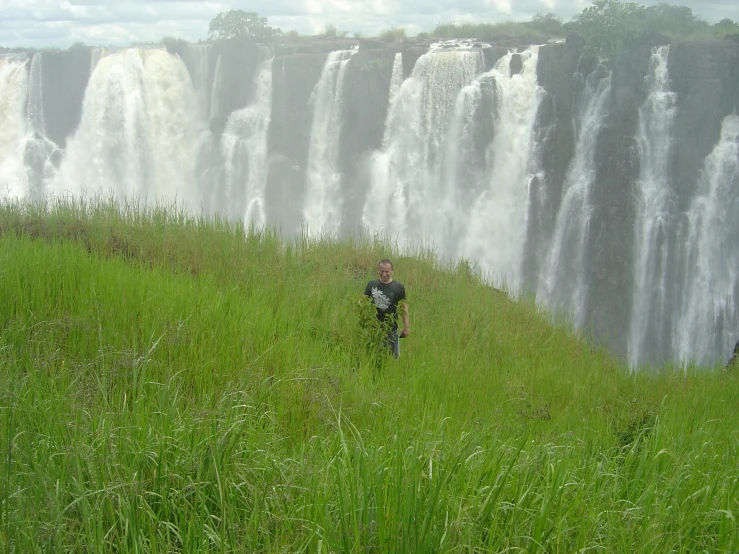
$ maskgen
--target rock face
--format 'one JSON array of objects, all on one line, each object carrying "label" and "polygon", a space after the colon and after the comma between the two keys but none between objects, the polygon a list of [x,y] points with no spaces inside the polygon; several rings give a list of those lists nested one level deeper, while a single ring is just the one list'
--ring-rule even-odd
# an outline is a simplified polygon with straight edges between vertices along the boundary
[{"label": "rock face", "polygon": [[75,130],[81,115],[82,103],[90,72],[91,62],[91,50],[84,48],[78,48],[63,52],[52,52],[42,55],[42,83],[55,83],[53,94],[43,94],[43,108],[45,114],[54,115],[45,119],[47,137],[64,149],[67,137]]},{"label": "rock face", "polygon": [[298,222],[302,220],[303,193],[312,119],[311,94],[320,76],[327,54],[315,54],[297,53],[278,57],[274,61],[272,121],[269,134],[270,154],[267,188],[268,194],[268,205],[275,206],[271,214],[278,226],[289,232],[294,231]]},{"label": "rock face", "polygon": [[739,49],[736,43],[725,41],[706,41],[702,42],[679,42],[673,45],[670,52],[669,67],[673,88],[680,106],[675,123],[675,141],[673,179],[680,194],[681,205],[686,208],[690,197],[690,192],[701,170],[703,161],[717,143],[724,118],[739,106]]},{"label": "rock face", "polygon": [[[651,228],[642,208],[644,173],[653,145],[644,144],[643,130],[655,49],[670,42],[665,36],[650,35],[614,60],[599,60],[584,54],[582,41],[573,34],[564,42],[540,46],[536,63],[537,107],[531,129],[532,153],[526,163],[525,236],[517,256],[523,289],[562,297],[541,284],[550,279],[557,255],[557,225],[562,226],[565,194],[578,178],[588,180],[580,206],[583,269],[564,280],[580,283],[565,307],[582,309],[582,326],[615,351],[639,364],[691,357],[705,363],[728,356],[739,332],[739,306],[732,305],[713,330],[717,336],[706,349],[682,347],[697,301],[688,307],[690,263],[698,255],[690,245],[690,218],[701,179],[705,179],[708,160],[728,155],[723,187],[734,187],[739,200],[739,181],[731,173],[731,136],[728,118],[739,109],[739,43],[733,39],[669,44],[667,85],[676,99],[664,169],[664,184],[671,199],[652,245],[666,245],[663,262],[646,264],[662,276],[639,276],[640,229]],[[212,176],[224,174],[220,140],[230,115],[253,103],[259,64],[273,55],[270,116],[266,137],[266,174],[263,199],[268,223],[290,233],[300,230],[308,201],[306,183],[316,104],[316,90],[330,52],[354,50],[339,83],[327,83],[338,91],[331,108],[337,119],[335,159],[336,198],[320,200],[339,212],[339,234],[354,233],[368,207],[370,194],[392,194],[385,210],[396,211],[407,233],[420,218],[413,205],[414,194],[439,177],[428,169],[455,176],[461,187],[473,182],[492,187],[489,192],[470,186],[468,191],[434,191],[439,199],[439,223],[458,229],[466,228],[473,214],[456,212],[455,197],[473,192],[481,197],[466,208],[482,206],[501,184],[479,180],[495,164],[500,164],[501,134],[516,121],[503,118],[504,86],[518,86],[525,77],[527,57],[520,50],[509,58],[507,84],[490,71],[509,51],[504,46],[460,45],[457,50],[480,53],[480,74],[461,90],[447,88],[454,75],[438,73],[436,82],[413,81],[414,90],[404,92],[400,125],[414,125],[418,128],[396,129],[395,151],[384,151],[395,57],[399,53],[406,83],[422,60],[429,62],[430,42],[414,39],[385,42],[374,39],[318,38],[266,46],[243,40],[198,45],[170,44],[167,50],[185,63],[201,105],[200,109],[211,150],[198,178],[204,192],[214,187]],[[42,95],[46,138],[63,149],[79,123],[90,72],[99,53],[81,47],[65,52],[40,54]],[[645,309],[641,324],[639,304],[645,284],[660,281],[663,307]],[[604,103],[588,116],[586,106],[592,83],[609,84]],[[376,172],[389,171],[390,179],[381,191]],[[715,237],[722,244],[739,244],[736,237]],[[431,128],[440,121],[451,122],[448,130]],[[587,145],[582,140],[586,125],[593,136]],[[51,163],[63,165],[63,154],[56,154]],[[489,244],[491,253],[507,245]],[[36,177],[37,188],[43,188],[44,179]],[[493,274],[507,268],[486,267]],[[467,149],[452,157],[454,147]],[[450,159],[431,159],[440,152]],[[638,340],[641,328],[649,340]],[[716,151],[722,139],[727,147]],[[426,150],[415,147],[428,141]]]}]

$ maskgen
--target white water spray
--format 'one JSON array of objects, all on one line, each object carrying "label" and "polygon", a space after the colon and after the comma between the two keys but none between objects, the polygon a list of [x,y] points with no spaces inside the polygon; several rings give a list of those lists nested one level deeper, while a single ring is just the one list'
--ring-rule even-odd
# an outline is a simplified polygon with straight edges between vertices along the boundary
[{"label": "white water spray", "polygon": [[[402,54],[399,52],[395,54],[393,64],[389,92],[389,102],[388,106],[391,106],[402,84],[404,76],[404,72],[402,58]],[[390,108],[388,108],[388,113],[389,115]]]},{"label": "white water spray", "polygon": [[224,211],[236,217],[243,218],[246,226],[264,227],[266,220],[264,197],[267,174],[268,144],[268,132],[271,119],[273,70],[273,59],[269,58],[256,69],[254,101],[243,109],[232,112],[226,125],[221,142],[221,149],[225,163],[226,193],[227,204],[223,207]]},{"label": "white water spray", "polygon": [[26,197],[28,190],[28,183],[24,163],[25,141],[27,131],[24,109],[28,94],[27,59],[23,57],[0,57],[0,198],[20,199]]},{"label": "white water spray", "polygon": [[[510,53],[499,60],[491,71],[482,77],[494,80],[496,105],[493,139],[487,154],[488,166],[485,170],[486,186],[469,211],[469,225],[462,243],[461,255],[479,262],[483,270],[490,273],[511,290],[518,290],[522,283],[522,263],[526,237],[530,181],[538,169],[539,163],[535,156],[534,126],[542,92],[537,83],[538,47],[532,47],[521,54]],[[522,57],[521,73],[511,74],[511,60],[515,54]],[[455,185],[453,190],[458,191],[461,186]]]},{"label": "white water spray", "polygon": [[203,119],[207,121],[210,116],[212,90],[209,79],[210,75],[209,57],[211,46],[210,44],[188,44],[186,46],[186,54],[192,82],[200,111]]},{"label": "white water spray", "polygon": [[27,174],[29,196],[43,197],[49,184],[55,177],[57,169],[51,159],[57,154],[61,157],[60,149],[56,144],[47,138],[43,94],[44,89],[42,67],[44,54],[40,53],[34,55],[31,62],[28,89],[27,120],[27,131],[25,151],[25,162]]},{"label": "white water spray", "polygon": [[668,279],[671,267],[669,256],[669,241],[674,233],[671,224],[674,217],[675,197],[670,185],[669,174],[669,165],[673,136],[673,126],[677,108],[677,95],[671,91],[667,64],[670,46],[661,46],[653,50],[650,62],[650,73],[647,77],[648,97],[639,110],[639,133],[637,137],[639,146],[641,169],[635,193],[636,202],[636,213],[634,243],[634,295],[630,325],[628,345],[630,363],[635,368],[641,361],[647,341],[649,348],[659,354],[658,359],[668,354],[669,344],[661,344],[670,324],[669,309]]},{"label": "white water spray", "polygon": [[316,234],[335,235],[341,223],[342,213],[341,175],[338,166],[339,143],[342,121],[342,100],[344,80],[348,64],[356,50],[331,51],[324,65],[321,77],[312,94],[313,116],[307,166],[304,218],[309,232]]},{"label": "white water spray", "polygon": [[198,138],[203,123],[192,115],[199,112],[190,77],[182,61],[163,50],[155,49],[147,50],[131,48],[106,56],[99,60],[90,79],[84,100],[81,121],[77,132],[69,141],[66,155],[54,186],[55,194],[90,195],[98,194],[111,195],[119,201],[134,201],[152,204],[161,201],[174,202],[191,211],[198,211],[203,197],[197,190],[195,172]]},{"label": "white water spray", "polygon": [[389,108],[382,151],[375,153],[372,162],[371,184],[363,211],[362,224],[372,232],[378,231],[399,240],[401,244],[424,241],[445,244],[448,237],[450,207],[446,205],[444,192],[451,185],[444,180],[450,127],[459,93],[482,70],[484,61],[480,50],[434,50],[425,54],[416,62],[411,76],[402,83]]},{"label": "white water spray", "polygon": [[590,190],[595,178],[595,155],[597,139],[603,121],[611,87],[611,73],[601,65],[587,77],[582,99],[579,120],[580,126],[574,156],[568,169],[562,191],[562,197],[549,254],[540,274],[537,298],[553,311],[561,311],[571,314],[575,325],[580,328],[585,322],[588,288],[586,251],[589,224],[592,211]]},{"label": "white water spray", "polygon": [[684,301],[677,329],[676,349],[679,359],[685,362],[694,361],[700,364],[714,364],[716,352],[727,357],[737,339],[739,329],[739,315],[737,308],[739,297],[739,247],[736,242],[739,231],[739,220],[736,216],[739,193],[739,115],[734,114],[726,117],[723,121],[720,139],[714,149],[706,158],[698,185],[697,193],[688,213],[690,229],[687,247],[687,289],[683,295]]}]

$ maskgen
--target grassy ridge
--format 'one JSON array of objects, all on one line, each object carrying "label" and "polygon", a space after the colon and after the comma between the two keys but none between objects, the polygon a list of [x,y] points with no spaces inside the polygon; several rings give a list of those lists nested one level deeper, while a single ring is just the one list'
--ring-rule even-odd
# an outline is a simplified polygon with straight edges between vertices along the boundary
[{"label": "grassy ridge", "polygon": [[[269,232],[250,232],[223,221],[190,219],[171,207],[149,211],[103,204],[3,205],[0,212],[0,550],[8,552],[293,552],[572,551],[604,549],[610,552],[731,552],[737,550],[737,378],[735,373],[669,370],[636,374],[563,327],[552,327],[535,306],[482,285],[465,264],[446,268],[424,250],[412,257],[398,255],[389,243],[365,238],[340,243],[306,238],[289,241]],[[377,359],[366,350],[358,324],[357,301],[379,258],[394,257],[397,278],[409,289],[412,331],[399,361]]]}]

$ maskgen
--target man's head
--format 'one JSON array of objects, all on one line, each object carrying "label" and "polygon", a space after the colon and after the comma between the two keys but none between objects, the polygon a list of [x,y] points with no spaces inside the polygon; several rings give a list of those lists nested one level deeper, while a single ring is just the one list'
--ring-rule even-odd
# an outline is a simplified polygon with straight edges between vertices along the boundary
[{"label": "man's head", "polygon": [[392,277],[394,268],[392,262],[388,259],[384,259],[379,262],[378,267],[378,271],[381,282],[386,284],[392,282]]}]

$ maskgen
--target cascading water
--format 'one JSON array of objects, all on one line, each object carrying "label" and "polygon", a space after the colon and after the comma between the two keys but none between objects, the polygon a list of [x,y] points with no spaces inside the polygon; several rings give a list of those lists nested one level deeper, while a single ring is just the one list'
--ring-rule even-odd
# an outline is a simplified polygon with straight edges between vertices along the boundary
[{"label": "cascading water", "polygon": [[55,177],[57,169],[54,163],[55,158],[61,158],[61,152],[57,145],[47,138],[44,113],[42,72],[43,54],[37,54],[32,57],[28,89],[27,117],[28,133],[26,140],[25,153],[24,157],[27,170],[28,188],[28,195],[39,198],[44,196],[48,183]]},{"label": "cascading water", "polygon": [[456,207],[445,204],[445,192],[452,185],[444,180],[446,164],[455,162],[445,159],[450,153],[448,146],[450,126],[455,110],[457,95],[482,71],[484,62],[481,49],[433,49],[417,60],[410,77],[402,83],[389,108],[382,151],[373,156],[371,183],[362,215],[362,224],[372,232],[379,231],[404,243],[430,241],[437,245],[446,245],[448,238],[448,231],[451,225],[450,214]]},{"label": "cascading water", "polygon": [[69,141],[66,154],[51,193],[59,195],[71,193],[76,196],[111,195],[118,200],[154,203],[161,201],[172,202],[196,212],[203,201],[196,185],[196,165],[198,138],[203,122],[192,116],[198,112],[190,77],[180,59],[160,49],[127,49],[104,57],[95,66],[86,91],[80,125],[76,133]]},{"label": "cascading water", "polygon": [[739,220],[736,216],[739,196],[739,115],[733,114],[724,118],[719,142],[705,160],[696,195],[688,212],[689,234],[686,249],[686,278],[687,287],[682,296],[683,300],[680,317],[677,327],[677,355],[685,362],[694,361],[700,364],[716,363],[716,353],[729,353],[737,339],[736,330],[739,326],[739,246],[735,238],[739,235]]},{"label": "cascading water", "polygon": [[[492,141],[486,152],[487,167],[483,171],[485,186],[472,206],[463,210],[470,222],[461,246],[461,255],[477,261],[486,272],[490,272],[496,282],[503,282],[510,290],[518,290],[523,281],[522,266],[527,226],[529,188],[532,177],[538,170],[539,161],[535,157],[534,123],[542,93],[537,84],[538,47],[533,47],[520,54],[509,53],[499,60],[491,71],[477,80],[476,85],[480,86],[488,79],[492,79],[495,89],[495,112],[493,122],[494,133]],[[511,67],[513,56],[520,56],[522,63],[521,72],[513,74]],[[455,184],[454,191],[461,190],[461,184]],[[475,110],[463,110],[468,115]],[[479,93],[471,96],[477,98]]]},{"label": "cascading water", "polygon": [[563,195],[547,260],[541,273],[536,298],[553,311],[572,314],[574,325],[580,327],[584,324],[588,291],[587,270],[587,233],[592,211],[590,189],[595,179],[595,157],[597,138],[604,119],[611,88],[611,72],[600,64],[585,80],[585,89],[580,100],[579,126],[575,153],[568,169],[563,188]]},{"label": "cascading water", "polygon": [[221,140],[221,148],[225,165],[226,193],[225,204],[220,211],[244,220],[246,226],[263,227],[266,222],[264,197],[267,174],[267,161],[268,131],[271,118],[272,102],[273,57],[259,65],[255,79],[254,101],[249,105],[232,113],[229,118]]},{"label": "cascading water", "polygon": [[357,50],[341,50],[330,53],[324,65],[321,77],[313,92],[313,117],[307,167],[304,218],[308,231],[315,234],[335,235],[340,227],[342,217],[341,210],[342,206],[341,175],[338,168],[339,141],[342,122],[342,96],[347,65]]},{"label": "cascading water", "polygon": [[394,57],[389,92],[389,106],[392,104],[403,82],[403,68],[402,55],[399,51]]},{"label": "cascading water", "polygon": [[211,45],[207,44],[187,44],[183,60],[188,68],[197,100],[203,119],[207,121],[211,114],[211,96],[213,92],[211,88],[209,58]]},{"label": "cascading water", "polygon": [[24,55],[17,57],[0,57],[0,198],[23,198],[27,195],[28,182],[24,163],[25,143],[27,130],[24,110],[28,93],[28,82],[26,65],[28,61]]},{"label": "cascading water", "polygon": [[208,117],[220,117],[221,113],[221,107],[218,99],[222,96],[223,81],[223,73],[222,56],[218,55],[214,72],[214,76],[210,92],[210,100],[207,111]]},{"label": "cascading water", "polygon": [[648,357],[659,360],[668,355],[672,346],[670,339],[672,297],[669,293],[670,277],[673,272],[670,241],[675,236],[674,224],[676,199],[669,180],[669,166],[677,98],[671,90],[667,64],[670,46],[661,46],[653,50],[650,62],[650,72],[647,77],[648,95],[646,101],[639,109],[639,130],[638,139],[641,169],[635,192],[636,204],[636,213],[634,247],[634,293],[628,345],[630,364],[635,367],[641,362],[648,347]]},{"label": "cascading water", "polygon": [[[489,72],[489,62],[503,50],[458,42],[435,45],[409,68],[417,49],[395,53],[391,73],[387,49],[354,57],[349,49],[329,55],[286,48],[277,52],[274,81],[258,45],[243,45],[245,56],[232,44],[175,46],[183,61],[161,49],[91,50],[89,73],[84,51],[0,56],[0,199],[62,195],[114,197],[120,201],[176,202],[193,213],[222,214],[255,226],[279,224],[294,230],[302,220],[313,234],[350,230],[358,213],[365,228],[397,240],[400,247],[430,244],[442,258],[465,258],[511,289],[533,287],[540,303],[573,316],[576,326],[589,325],[635,366],[673,360],[710,364],[729,353],[739,334],[736,211],[739,120],[728,111],[738,102],[725,72],[711,76],[720,83],[709,111],[701,108],[706,83],[691,77],[703,56],[728,69],[734,43],[654,49],[643,90],[633,86],[641,78],[624,70],[612,76],[604,66],[571,75],[574,51],[570,45],[549,45],[503,56]],[[254,94],[226,89],[236,82],[233,71],[254,73]],[[635,176],[634,153],[632,135],[639,149],[639,174]],[[624,299],[613,319],[605,312]],[[344,104],[347,94],[367,95]],[[721,119],[705,121],[712,109]],[[384,116],[384,134],[375,119]],[[582,67],[594,61],[583,56]]]}]

